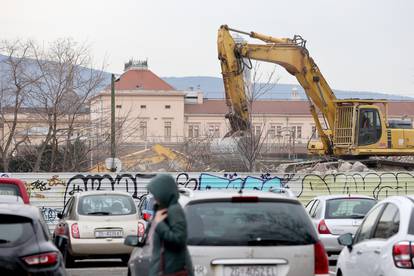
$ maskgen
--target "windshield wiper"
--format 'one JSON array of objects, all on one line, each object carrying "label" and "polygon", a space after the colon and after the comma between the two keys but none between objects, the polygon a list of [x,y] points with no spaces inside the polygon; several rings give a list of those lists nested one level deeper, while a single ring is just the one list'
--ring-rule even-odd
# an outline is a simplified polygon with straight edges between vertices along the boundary
[{"label": "windshield wiper", "polygon": [[365,215],[361,214],[353,214],[349,216],[350,218],[357,219],[361,219],[365,217]]},{"label": "windshield wiper", "polygon": [[88,215],[108,215],[112,214],[109,212],[99,211],[97,212],[92,212],[86,214]]},{"label": "windshield wiper", "polygon": [[10,240],[0,239],[0,244],[5,243],[10,243],[11,241]]}]

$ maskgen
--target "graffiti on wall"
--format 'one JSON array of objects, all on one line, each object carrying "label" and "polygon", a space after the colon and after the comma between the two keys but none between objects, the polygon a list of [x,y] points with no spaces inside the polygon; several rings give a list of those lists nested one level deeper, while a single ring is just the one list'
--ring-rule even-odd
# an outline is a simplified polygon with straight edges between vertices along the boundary
[{"label": "graffiti on wall", "polygon": [[[196,190],[222,189],[229,190],[235,190],[242,189],[267,191],[271,189],[276,190],[281,187],[290,188],[304,204],[313,197],[320,195],[339,194],[364,194],[380,199],[392,195],[399,195],[414,194],[414,172],[384,172],[350,173],[328,174],[324,175],[312,174],[300,175],[296,174],[248,173],[210,173],[204,172],[198,173],[183,172],[179,173],[171,173],[175,179],[178,186]],[[40,208],[45,219],[51,227],[57,222],[57,213],[61,211],[66,201],[76,192],[96,190],[112,190],[128,192],[138,201],[141,196],[147,192],[146,185],[156,174],[127,173],[113,174],[65,173],[58,174],[42,174],[38,175],[28,173],[24,174],[14,174],[13,177],[19,178],[25,181],[32,203]]]}]

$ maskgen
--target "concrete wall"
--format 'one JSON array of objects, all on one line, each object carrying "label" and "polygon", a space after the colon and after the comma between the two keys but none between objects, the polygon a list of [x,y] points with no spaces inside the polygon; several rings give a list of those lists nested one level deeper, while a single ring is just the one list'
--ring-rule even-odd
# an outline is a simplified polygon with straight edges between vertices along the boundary
[{"label": "concrete wall", "polygon": [[[355,193],[369,195],[381,200],[385,196],[414,194],[414,172],[378,172],[318,175],[314,174],[300,175],[296,174],[226,173],[183,173],[172,173],[177,183],[181,187],[204,190],[211,188],[230,190],[237,189],[242,186],[246,189],[253,189],[266,190],[283,186],[289,187],[305,205],[313,197],[318,195]],[[114,174],[64,173],[22,173],[10,174],[11,177],[19,178],[26,182],[26,186],[30,195],[31,204],[39,207],[52,232],[57,221],[56,214],[63,209],[64,204],[73,193],[88,190],[112,190],[125,191],[131,194],[137,202],[142,195],[147,193],[146,185],[155,174],[142,174],[134,172]]]}]

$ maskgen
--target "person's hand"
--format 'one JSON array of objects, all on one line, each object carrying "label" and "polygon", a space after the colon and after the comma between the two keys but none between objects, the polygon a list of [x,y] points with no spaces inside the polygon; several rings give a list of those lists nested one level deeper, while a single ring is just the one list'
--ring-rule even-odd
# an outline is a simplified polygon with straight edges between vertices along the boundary
[{"label": "person's hand", "polygon": [[162,221],[166,218],[167,218],[168,214],[167,213],[167,209],[161,209],[157,211],[155,216],[154,221],[156,223],[158,223]]}]

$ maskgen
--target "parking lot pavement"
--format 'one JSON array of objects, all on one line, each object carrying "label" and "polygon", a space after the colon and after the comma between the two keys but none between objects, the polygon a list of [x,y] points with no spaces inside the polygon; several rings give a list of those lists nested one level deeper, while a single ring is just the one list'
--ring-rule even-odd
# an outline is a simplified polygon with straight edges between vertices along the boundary
[{"label": "parking lot pavement", "polygon": [[85,260],[77,261],[75,268],[66,269],[68,276],[110,276],[114,275],[125,276],[127,275],[127,267],[121,263],[118,259],[105,259],[103,260]]}]

